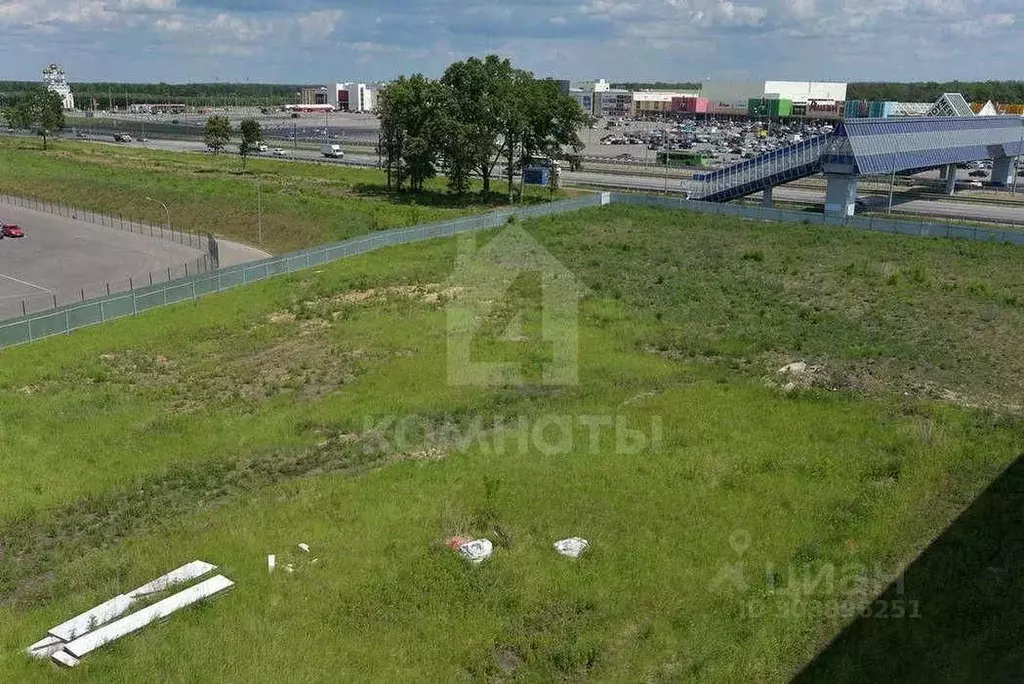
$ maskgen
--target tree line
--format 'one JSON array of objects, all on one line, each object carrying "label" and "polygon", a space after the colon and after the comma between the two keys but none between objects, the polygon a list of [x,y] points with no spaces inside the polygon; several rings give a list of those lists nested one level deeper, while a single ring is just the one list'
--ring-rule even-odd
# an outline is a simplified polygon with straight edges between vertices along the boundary
[{"label": "tree line", "polygon": [[460,195],[469,192],[471,176],[478,175],[482,180],[482,193],[488,193],[499,162],[503,163],[508,199],[512,201],[515,174],[532,157],[561,158],[565,146],[577,151],[583,147],[577,132],[589,118],[575,100],[561,94],[557,81],[535,78],[531,72],[515,68],[508,59],[490,55],[483,59],[474,57],[450,65],[439,79],[431,79],[419,74],[400,77],[383,88],[378,94],[377,113],[380,123],[378,150],[389,188],[421,191],[425,181],[443,171],[449,191]]},{"label": "tree line", "polygon": [[852,83],[848,85],[847,100],[865,100],[911,102],[934,102],[944,93],[961,93],[968,102],[985,102],[989,100],[1003,104],[1024,103],[1024,81],[998,81],[972,82],[953,81],[941,83],[935,82],[896,83],[883,82],[871,83]]},{"label": "tree line", "polygon": [[[298,90],[308,86],[293,84],[205,83],[175,84],[161,83],[69,82],[79,109],[90,109],[95,98],[97,108],[107,110],[132,104],[183,104],[197,106],[276,106],[298,102]],[[40,82],[13,81],[0,81],[0,105],[13,105]]]}]

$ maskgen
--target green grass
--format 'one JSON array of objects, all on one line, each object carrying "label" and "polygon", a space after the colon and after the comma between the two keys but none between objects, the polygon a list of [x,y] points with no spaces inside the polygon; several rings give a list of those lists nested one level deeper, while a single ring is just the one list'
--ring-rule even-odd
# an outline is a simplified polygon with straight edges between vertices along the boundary
[{"label": "green grass", "polygon": [[[786,681],[844,624],[829,612],[793,613],[769,585],[790,586],[788,570],[812,579],[831,568],[870,568],[857,588],[822,583],[803,596],[830,606],[871,599],[1017,455],[1024,430],[1013,404],[1021,379],[1014,333],[1020,328],[1024,293],[1014,274],[1018,252],[1005,246],[947,242],[614,206],[521,224],[590,289],[580,311],[580,384],[551,389],[535,384],[549,349],[540,341],[511,344],[499,337],[517,309],[531,341],[541,321],[535,280],[517,280],[475,352],[483,359],[516,358],[525,363],[529,385],[498,388],[450,386],[446,380],[445,309],[458,245],[449,239],[395,248],[0,353],[0,412],[18,417],[0,431],[0,680],[43,681],[53,677],[49,664],[26,660],[20,651],[59,621],[193,558],[209,559],[239,584],[229,594],[86,657],[77,676],[96,681],[182,680],[267,681],[350,679],[382,681],[481,679],[641,681]],[[508,433],[503,453],[491,441],[462,448],[452,440],[382,452],[365,448],[374,417],[410,414],[440,419],[603,415],[650,434],[655,418],[662,424],[660,446],[626,454],[607,431],[593,448],[586,428],[575,423],[570,449],[548,454]],[[498,543],[493,559],[469,568],[441,543],[453,534],[486,535]],[[578,563],[556,556],[551,542],[576,533],[594,547]],[[784,391],[777,367],[803,359],[815,369]],[[715,583],[721,572],[742,561],[746,587]],[[299,564],[295,574],[266,572],[266,554]],[[293,549],[309,542],[316,565]]]},{"label": "green grass", "polygon": [[[45,153],[35,140],[0,139],[0,193],[68,204],[88,210],[162,225],[166,221],[164,209],[149,196],[168,205],[174,227],[254,244],[258,241],[257,179],[261,182],[264,247],[275,254],[395,227],[408,226],[486,211],[505,203],[504,184],[496,183],[491,194],[482,197],[477,191],[462,198],[446,193],[443,179],[433,179],[423,193],[393,192],[385,189],[385,176],[380,170],[251,158],[243,175],[238,154],[205,155],[54,140]],[[525,202],[534,203],[567,196],[526,185]]]}]

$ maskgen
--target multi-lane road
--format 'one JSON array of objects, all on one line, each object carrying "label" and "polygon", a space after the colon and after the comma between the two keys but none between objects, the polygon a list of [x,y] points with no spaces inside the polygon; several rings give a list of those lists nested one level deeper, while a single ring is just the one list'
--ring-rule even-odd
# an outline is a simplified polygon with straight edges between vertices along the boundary
[{"label": "multi-lane road", "polygon": [[[896,194],[893,212],[924,215],[949,219],[972,220],[1024,225],[1024,203],[966,202],[950,200],[911,199]],[[562,171],[561,178],[562,185],[658,192],[681,193],[683,189],[682,180],[676,175],[651,175],[617,173],[610,171]],[[276,158],[370,167],[377,166],[378,158],[371,154],[347,153],[343,159],[330,159],[323,157],[319,150],[307,146],[303,147],[281,146],[284,156]],[[786,186],[774,188],[773,196],[776,201],[804,204],[824,204],[824,189]],[[146,143],[130,143],[158,149],[197,152],[203,152],[207,149],[201,140],[150,140]],[[501,169],[496,169],[496,175],[501,175]],[[260,156],[274,156],[268,152]]]}]

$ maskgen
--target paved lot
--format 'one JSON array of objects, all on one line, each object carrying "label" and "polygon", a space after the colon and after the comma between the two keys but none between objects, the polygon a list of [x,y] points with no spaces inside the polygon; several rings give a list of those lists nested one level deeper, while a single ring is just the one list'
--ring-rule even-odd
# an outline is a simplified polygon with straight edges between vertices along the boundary
[{"label": "paved lot", "polygon": [[28,313],[52,307],[54,294],[59,305],[81,300],[83,288],[86,299],[105,294],[108,282],[111,292],[129,289],[129,284],[148,285],[152,274],[154,282],[167,280],[169,267],[171,277],[184,276],[184,264],[189,263],[189,272],[193,273],[205,252],[187,246],[47,213],[0,203],[0,220],[19,224],[25,231],[25,238],[0,240],[0,320],[22,314],[22,301]]}]

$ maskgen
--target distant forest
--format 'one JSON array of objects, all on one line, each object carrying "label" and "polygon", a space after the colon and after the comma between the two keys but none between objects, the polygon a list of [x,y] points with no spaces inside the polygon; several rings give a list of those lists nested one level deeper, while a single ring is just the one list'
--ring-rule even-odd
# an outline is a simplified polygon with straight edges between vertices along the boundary
[{"label": "distant forest", "polygon": [[[250,106],[269,107],[299,102],[298,91],[308,85],[294,84],[209,83],[183,84],[97,83],[71,82],[78,107],[88,109],[95,98],[97,110],[123,106],[127,104],[152,104],[169,103],[193,106]],[[954,81],[945,83],[929,82],[907,83],[849,83],[847,98],[853,100],[890,100],[908,102],[933,102],[944,92],[960,92],[970,102],[992,101],[1001,104],[1024,103],[1024,81],[1002,81],[968,82]],[[612,87],[634,90],[651,90],[690,91],[700,89],[701,84],[693,82],[617,82]],[[18,101],[26,89],[39,82],[0,81],[0,107],[11,105]]]},{"label": "distant forest", "polygon": [[632,82],[611,83],[611,88],[636,91],[641,90],[685,91],[696,91],[700,89],[701,83],[689,83],[683,82],[679,83],[659,82],[650,83]]},{"label": "distant forest", "polygon": [[[89,108],[94,97],[97,109],[108,109],[112,107],[123,107],[127,104],[183,104],[193,106],[273,106],[299,102],[298,91],[306,85],[286,84],[215,83],[177,84],[106,83],[70,82],[78,108]],[[39,85],[39,82],[10,81],[0,81],[0,106],[7,106],[17,101],[30,86]]]},{"label": "distant forest", "polygon": [[1002,81],[968,82],[955,81],[943,83],[931,82],[907,83],[852,83],[848,85],[847,100],[882,100],[906,102],[934,102],[944,93],[961,93],[968,102],[984,102],[989,100],[1001,104],[1015,104],[1024,103],[1024,81]]}]

